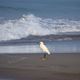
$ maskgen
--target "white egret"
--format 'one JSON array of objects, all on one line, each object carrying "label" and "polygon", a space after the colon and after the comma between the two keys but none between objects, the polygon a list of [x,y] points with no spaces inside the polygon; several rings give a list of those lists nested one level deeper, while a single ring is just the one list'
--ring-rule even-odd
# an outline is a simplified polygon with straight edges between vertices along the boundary
[{"label": "white egret", "polygon": [[44,53],[44,60],[46,58],[46,52],[47,54],[50,55],[50,51],[49,50],[44,43],[44,42],[41,41],[40,43],[40,47],[45,53],[46,51],[45,55]]}]

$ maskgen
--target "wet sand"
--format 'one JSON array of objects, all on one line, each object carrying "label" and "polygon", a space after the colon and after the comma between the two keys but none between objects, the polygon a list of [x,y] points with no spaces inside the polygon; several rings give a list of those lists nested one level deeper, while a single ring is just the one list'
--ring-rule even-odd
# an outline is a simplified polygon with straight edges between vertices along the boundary
[{"label": "wet sand", "polygon": [[0,80],[4,79],[7,80],[80,80],[80,54],[75,54],[77,53],[73,54],[72,53],[70,54],[55,54],[48,56],[47,60],[42,60],[43,54],[0,54]]}]

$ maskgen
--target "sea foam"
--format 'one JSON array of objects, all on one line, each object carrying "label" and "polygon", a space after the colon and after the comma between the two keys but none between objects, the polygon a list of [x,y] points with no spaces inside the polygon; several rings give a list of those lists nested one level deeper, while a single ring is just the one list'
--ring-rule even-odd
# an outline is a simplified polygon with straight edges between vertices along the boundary
[{"label": "sea foam", "polygon": [[28,14],[30,15],[23,15],[21,18],[13,20],[7,20],[2,23],[0,23],[0,42],[1,40],[5,40],[20,39],[26,37],[30,35],[35,35],[39,36],[37,35],[41,36],[45,35],[56,34],[70,32],[80,32],[80,21],[71,20],[65,19],[58,19],[44,18],[38,17],[32,14]]}]

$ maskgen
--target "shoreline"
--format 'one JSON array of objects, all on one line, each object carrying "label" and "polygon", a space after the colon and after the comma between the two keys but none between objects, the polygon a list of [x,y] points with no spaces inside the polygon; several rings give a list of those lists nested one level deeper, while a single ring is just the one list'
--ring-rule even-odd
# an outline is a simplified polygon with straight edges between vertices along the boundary
[{"label": "shoreline", "polygon": [[65,54],[61,53],[63,54],[58,53],[60,54],[50,54],[52,55],[48,56],[48,59],[44,61],[42,60],[43,54],[0,54],[0,77],[1,79],[5,78],[8,80],[10,79],[8,78],[12,78],[10,80],[23,80],[21,79],[26,80],[80,80],[80,54],[67,54],[67,53]]}]

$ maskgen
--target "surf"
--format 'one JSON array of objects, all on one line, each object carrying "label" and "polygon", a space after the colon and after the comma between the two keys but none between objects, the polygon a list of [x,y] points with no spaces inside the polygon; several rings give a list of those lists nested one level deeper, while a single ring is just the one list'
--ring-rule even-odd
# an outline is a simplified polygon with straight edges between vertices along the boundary
[{"label": "surf", "polygon": [[21,18],[12,20],[5,20],[1,23],[0,24],[0,32],[1,36],[0,37],[0,41],[4,40],[4,41],[8,40],[12,40],[24,38],[29,36],[30,35],[39,36],[43,36],[55,34],[55,35],[69,33],[71,34],[72,33],[80,32],[80,21],[78,20],[61,19],[44,18],[36,16],[33,14],[29,14],[27,15],[23,15]]}]

